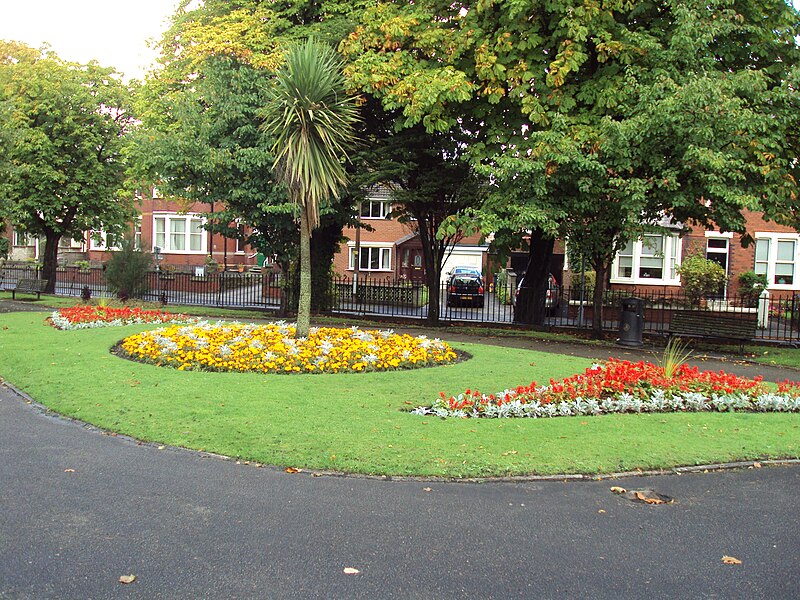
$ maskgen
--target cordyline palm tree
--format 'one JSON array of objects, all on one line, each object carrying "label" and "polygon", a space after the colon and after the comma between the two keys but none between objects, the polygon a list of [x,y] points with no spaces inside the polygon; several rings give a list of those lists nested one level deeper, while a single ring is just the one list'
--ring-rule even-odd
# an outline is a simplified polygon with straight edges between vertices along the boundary
[{"label": "cordyline palm tree", "polygon": [[297,337],[307,337],[310,325],[311,286],[310,237],[320,220],[320,208],[330,197],[338,197],[340,191],[346,183],[346,173],[343,162],[347,155],[347,148],[355,139],[354,128],[358,115],[355,99],[347,94],[340,61],[333,49],[322,43],[310,39],[288,50],[285,63],[276,74],[267,104],[261,112],[263,130],[275,136],[276,140],[272,149],[276,156],[273,167],[276,178],[287,186],[290,199],[297,205],[300,218],[300,290],[297,320]]}]

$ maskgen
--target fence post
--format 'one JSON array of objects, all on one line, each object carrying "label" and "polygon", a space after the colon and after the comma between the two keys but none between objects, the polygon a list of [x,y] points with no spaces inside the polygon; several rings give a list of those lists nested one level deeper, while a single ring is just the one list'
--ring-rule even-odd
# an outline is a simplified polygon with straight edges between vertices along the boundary
[{"label": "fence post", "polygon": [[767,329],[769,326],[769,293],[765,288],[759,296],[757,313],[758,323],[758,327],[762,329]]}]

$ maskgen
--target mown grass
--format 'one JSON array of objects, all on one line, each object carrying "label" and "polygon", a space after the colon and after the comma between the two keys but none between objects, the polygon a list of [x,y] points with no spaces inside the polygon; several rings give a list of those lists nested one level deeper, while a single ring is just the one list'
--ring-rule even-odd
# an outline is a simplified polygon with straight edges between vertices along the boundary
[{"label": "mown grass", "polygon": [[109,354],[110,346],[143,326],[62,332],[45,325],[42,313],[13,313],[0,316],[0,375],[54,411],[145,440],[203,450],[274,465],[375,474],[465,477],[521,474],[594,473],[760,458],[796,457],[800,455],[800,416],[780,414],[659,414],[525,420],[445,420],[408,414],[405,409],[427,402],[441,390],[451,393],[470,387],[493,391],[509,386],[573,374],[589,365],[586,359],[530,351],[469,344],[456,345],[474,355],[471,360],[451,366],[400,372],[328,375],[269,375],[185,372],[126,361]]}]

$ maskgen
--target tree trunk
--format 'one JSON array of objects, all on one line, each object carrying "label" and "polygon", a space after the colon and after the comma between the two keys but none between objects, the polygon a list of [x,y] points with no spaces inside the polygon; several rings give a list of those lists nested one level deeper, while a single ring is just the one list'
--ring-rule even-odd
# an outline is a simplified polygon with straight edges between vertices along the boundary
[{"label": "tree trunk", "polygon": [[301,210],[300,245],[300,290],[298,304],[296,338],[307,337],[310,329],[311,287],[311,265],[310,242],[311,235],[310,226],[310,221],[307,212],[307,207],[303,206]]},{"label": "tree trunk", "polygon": [[514,322],[536,325],[543,325],[547,313],[546,300],[546,295],[548,287],[550,259],[552,255],[555,240],[540,230],[536,229],[531,232],[529,256],[523,285],[516,300],[514,312]]},{"label": "tree trunk", "polygon": [[591,261],[595,270],[596,280],[593,295],[592,336],[595,339],[603,339],[603,303],[605,292],[607,268],[606,260],[601,259]]},{"label": "tree trunk", "polygon": [[61,235],[51,232],[46,234],[45,241],[45,247],[43,259],[42,279],[46,279],[47,283],[43,291],[48,294],[53,294],[55,291],[57,271],[57,264],[58,248]]},{"label": "tree trunk", "polygon": [[425,276],[429,291],[428,296],[428,311],[426,320],[429,325],[436,326],[440,324],[441,302],[441,284],[440,279],[441,271],[441,267],[437,268],[436,261],[431,251],[426,252],[423,244],[423,260],[425,264]]}]

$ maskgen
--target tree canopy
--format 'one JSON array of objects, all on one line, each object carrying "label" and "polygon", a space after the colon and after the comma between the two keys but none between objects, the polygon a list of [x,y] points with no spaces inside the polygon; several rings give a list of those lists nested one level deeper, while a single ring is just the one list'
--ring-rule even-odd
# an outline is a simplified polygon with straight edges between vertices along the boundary
[{"label": "tree canopy", "polygon": [[43,277],[49,281],[47,291],[53,292],[59,240],[64,236],[80,241],[87,230],[121,231],[133,216],[133,195],[124,191],[126,136],[134,121],[129,102],[129,90],[116,76],[113,70],[94,63],[83,65],[63,61],[51,52],[41,52],[13,42],[0,42],[0,138],[3,142],[3,151],[0,157],[0,217],[10,220],[17,229],[45,239]]},{"label": "tree canopy", "polygon": [[[347,74],[361,88],[404,116],[401,126],[422,125],[431,132],[465,128],[475,133],[469,148],[472,160],[492,179],[496,191],[482,213],[486,228],[534,232],[536,238],[562,236],[581,246],[592,261],[607,267],[616,249],[665,214],[688,226],[696,223],[737,231],[744,230],[743,209],[761,210],[785,221],[793,217],[797,197],[796,148],[785,141],[795,139],[797,39],[800,30],[798,13],[781,0],[725,0],[718,2],[639,1],[598,3],[568,0],[543,3],[536,0],[485,0],[452,4],[425,0],[417,2],[382,2],[367,11],[362,24],[342,45],[351,62]],[[546,270],[537,286],[536,302],[542,305]],[[531,257],[531,262],[546,263],[546,257]]]}]

